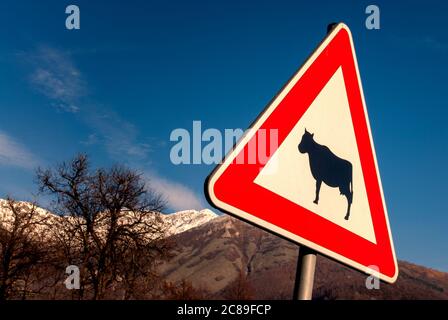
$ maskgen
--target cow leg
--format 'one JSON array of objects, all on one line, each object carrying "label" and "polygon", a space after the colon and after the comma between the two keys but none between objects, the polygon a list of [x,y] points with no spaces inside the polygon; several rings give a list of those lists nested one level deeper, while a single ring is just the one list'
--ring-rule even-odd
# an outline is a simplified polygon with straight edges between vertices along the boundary
[{"label": "cow leg", "polygon": [[349,220],[350,215],[350,211],[352,202],[352,193],[349,193],[345,195],[347,199],[348,205],[347,212],[345,218],[345,220]]},{"label": "cow leg", "polygon": [[349,220],[350,214],[351,203],[349,201],[348,203],[348,207],[347,212],[345,218],[345,220]]},{"label": "cow leg", "polygon": [[318,204],[319,198],[320,189],[322,181],[320,180],[316,180],[316,193],[315,200],[313,202],[316,204]]}]

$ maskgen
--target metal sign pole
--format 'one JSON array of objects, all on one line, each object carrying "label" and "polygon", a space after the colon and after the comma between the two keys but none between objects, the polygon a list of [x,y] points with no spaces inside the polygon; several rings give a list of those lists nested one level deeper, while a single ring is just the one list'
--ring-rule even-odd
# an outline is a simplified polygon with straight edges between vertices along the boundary
[{"label": "metal sign pole", "polygon": [[297,265],[296,277],[294,291],[294,299],[301,300],[311,300],[312,296],[313,287],[316,262],[316,252],[308,247],[301,246],[299,250],[298,260]]},{"label": "metal sign pole", "polygon": [[[294,299],[301,300],[312,300],[312,295],[316,262],[316,252],[309,248],[304,246],[300,246],[297,264],[296,276],[294,290]],[[327,25],[327,34],[331,32],[333,28],[338,24],[336,23],[331,23]]]}]

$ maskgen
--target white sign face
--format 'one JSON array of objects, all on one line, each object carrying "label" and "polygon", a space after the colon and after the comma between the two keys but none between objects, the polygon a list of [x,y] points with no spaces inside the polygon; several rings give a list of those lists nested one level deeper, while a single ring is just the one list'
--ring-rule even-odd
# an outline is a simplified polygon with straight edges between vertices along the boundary
[{"label": "white sign face", "polygon": [[[228,154],[222,164],[218,165],[207,179],[205,188],[208,199],[212,205],[231,214],[312,249],[361,271],[374,275],[387,282],[395,282],[399,273],[376,158],[351,32],[342,22],[333,29],[305,63],[255,121],[248,132]],[[251,163],[238,162],[249,154],[265,155],[266,140],[277,139],[278,143],[271,146],[268,155]],[[258,140],[259,132],[268,137],[263,141]]]},{"label": "white sign face", "polygon": [[[364,180],[349,107],[346,90],[341,68],[339,68],[310,106],[257,177],[254,182],[267,189],[374,243],[376,242]],[[310,167],[309,155],[300,153],[298,147],[306,128],[313,135],[315,142],[328,147],[335,155],[350,162],[353,168],[352,175],[353,201],[352,199],[349,221],[344,219],[348,205],[346,197],[340,194],[339,188],[326,185],[324,180],[320,188],[318,204],[314,204],[316,180],[313,176]]]}]

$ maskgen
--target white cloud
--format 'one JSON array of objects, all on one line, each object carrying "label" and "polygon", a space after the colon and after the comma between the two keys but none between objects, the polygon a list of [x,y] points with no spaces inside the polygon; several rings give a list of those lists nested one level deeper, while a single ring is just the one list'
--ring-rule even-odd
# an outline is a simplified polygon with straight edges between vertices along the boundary
[{"label": "white cloud", "polygon": [[81,71],[76,67],[73,61],[71,52],[63,51],[47,46],[41,46],[35,52],[22,54],[21,57],[27,61],[33,68],[29,77],[31,83],[34,89],[38,91],[51,100],[50,104],[58,110],[73,113],[79,113],[81,117],[91,128],[94,131],[86,141],[81,141],[82,144],[87,145],[102,144],[108,153],[115,158],[120,157],[141,159],[145,159],[150,150],[149,144],[138,141],[138,131],[134,125],[120,118],[118,114],[97,105],[89,105],[88,108],[80,108],[81,98],[87,97],[87,84],[83,79]]},{"label": "white cloud", "polygon": [[59,110],[67,112],[75,113],[79,111],[79,98],[83,96],[86,90],[80,72],[75,66],[71,59],[69,54],[50,47],[43,46],[33,53],[25,55],[26,59],[33,65],[34,69],[30,76],[30,80],[35,89],[53,101],[51,105]]},{"label": "white cloud", "polygon": [[16,141],[11,137],[4,133],[0,132],[0,165],[9,166],[19,167],[27,169],[31,169],[35,168],[38,164],[37,157],[30,152],[22,145]]},{"label": "white cloud", "polygon": [[88,139],[90,145],[95,144],[103,145],[110,156],[115,159],[138,160],[143,160],[147,158],[148,154],[151,150],[151,146],[147,143],[140,141],[138,129],[131,123],[121,118],[115,113],[111,111],[101,110],[95,107],[90,107],[88,112],[84,114],[85,118],[84,119],[95,133],[90,135]]},{"label": "white cloud", "polygon": [[[52,106],[59,110],[72,113],[78,113],[79,117],[91,128],[92,132],[81,144],[86,146],[99,145],[105,148],[111,158],[126,162],[137,163],[147,162],[148,155],[151,151],[151,144],[147,143],[148,139],[142,140],[139,136],[139,131],[133,124],[123,119],[116,113],[94,103],[84,108],[80,108],[81,98],[88,96],[87,89],[87,83],[83,80],[82,73],[76,68],[69,52],[62,51],[44,45],[34,52],[25,54],[21,56],[30,63],[33,68],[29,78],[33,88],[48,98]],[[161,177],[156,174],[147,174],[150,186],[164,195],[168,207],[173,210],[196,209],[204,208],[202,199],[188,187],[180,183]],[[29,160],[31,155],[12,141],[9,145],[11,151],[15,150],[15,158],[23,158],[17,162],[24,166],[35,166]],[[12,163],[12,160],[4,160]]]},{"label": "white cloud", "polygon": [[205,207],[201,198],[194,192],[189,188],[183,184],[159,177],[153,173],[147,173],[146,177],[148,180],[148,185],[156,191],[161,193],[165,198],[167,202],[167,206],[171,209],[178,211],[184,210],[191,209],[199,210]]},{"label": "white cloud", "polygon": [[428,36],[427,36],[422,39],[422,43],[426,46],[430,48],[435,50],[446,51],[448,48],[448,43],[441,41],[441,40],[434,37]]}]

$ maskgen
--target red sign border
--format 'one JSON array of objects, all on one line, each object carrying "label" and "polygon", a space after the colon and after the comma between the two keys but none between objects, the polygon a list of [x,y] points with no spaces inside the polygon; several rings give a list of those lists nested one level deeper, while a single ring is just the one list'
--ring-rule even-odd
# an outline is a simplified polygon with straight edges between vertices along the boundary
[{"label": "red sign border", "polygon": [[[379,278],[387,282],[394,283],[398,275],[398,268],[373,144],[351,33],[346,24],[340,23],[327,36],[310,57],[254,122],[251,131],[238,142],[233,150],[227,155],[222,164],[217,166],[207,179],[205,185],[205,193],[211,205],[290,240],[307,246],[331,258],[369,274],[377,274]],[[343,74],[365,182],[376,240],[375,244],[337,225],[258,185],[253,182],[263,166],[258,160],[251,164],[238,164],[231,161],[243,152],[247,153],[247,148],[256,137],[255,131],[261,129],[268,130],[274,128],[278,130],[279,147],[297,122],[329,80],[341,66]],[[275,150],[270,150],[272,155]]]}]

